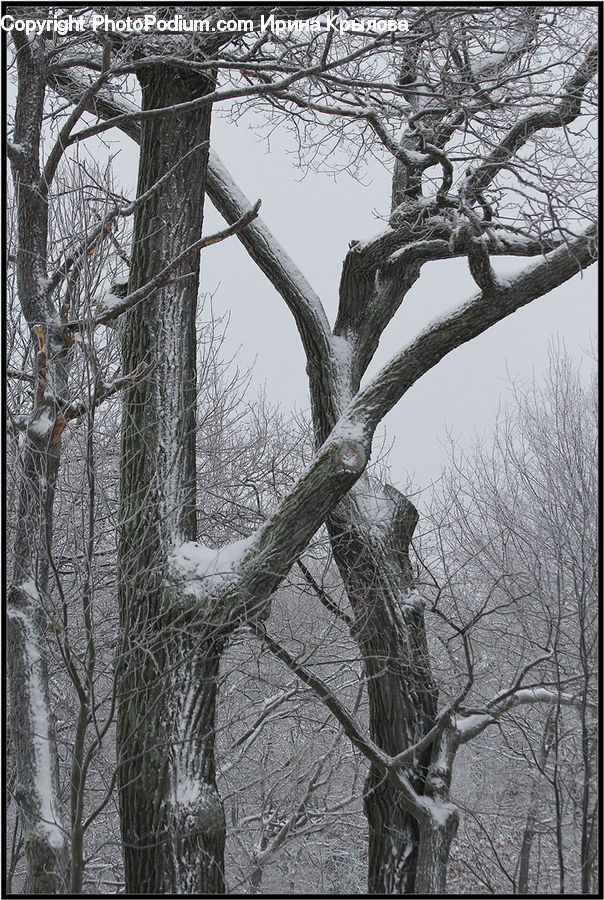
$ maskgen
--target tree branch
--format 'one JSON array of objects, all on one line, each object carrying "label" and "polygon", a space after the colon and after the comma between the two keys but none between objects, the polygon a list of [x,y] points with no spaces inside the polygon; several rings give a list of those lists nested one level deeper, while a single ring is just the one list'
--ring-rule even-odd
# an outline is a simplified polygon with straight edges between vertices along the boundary
[{"label": "tree branch", "polygon": [[61,282],[68,274],[75,263],[89,252],[108,232],[111,225],[116,219],[128,217],[134,213],[136,209],[158,190],[172,175],[175,171],[191,153],[197,152],[205,144],[200,144],[183,156],[175,165],[171,167],[154,183],[150,189],[142,194],[133,201],[122,207],[118,207],[108,214],[102,221],[95,225],[79,244],[78,248],[68,255],[61,263],[49,279],[46,293],[49,300]]},{"label": "tree branch", "polygon": [[469,173],[464,189],[467,197],[475,197],[485,189],[517,151],[538,131],[549,128],[559,128],[569,125],[580,115],[583,95],[586,86],[597,72],[598,60],[598,46],[596,42],[590,49],[584,62],[570,80],[565,85],[558,105],[549,110],[543,110],[531,113],[518,121],[510,130],[484,163]]},{"label": "tree branch", "polygon": [[[167,107],[145,110],[135,110],[131,112],[118,114],[113,121],[104,121],[71,135],[67,141],[68,145],[103,132],[112,127],[121,127],[128,119],[140,121],[161,117],[170,117],[186,113],[206,105],[234,99],[256,96],[277,95],[292,84],[305,78],[311,78],[349,63],[362,56],[366,55],[376,48],[385,44],[390,38],[386,35],[381,35],[368,45],[363,45],[340,58],[327,63],[322,60],[318,63],[295,71],[286,77],[276,82],[271,81],[261,84],[253,84],[236,88],[219,89],[192,100]],[[216,65],[221,66],[218,59]]]},{"label": "tree branch", "polygon": [[[259,199],[254,206],[234,224],[220,232],[201,238],[192,244],[176,257],[171,263],[166,266],[152,279],[143,286],[127,295],[95,317],[93,325],[106,324],[149,296],[151,292],[166,284],[174,272],[190,255],[227,238],[237,233],[244,228],[256,217],[261,204]],[[71,328],[79,328],[81,323],[77,321],[73,321],[66,324]]]},{"label": "tree branch", "polygon": [[548,293],[594,262],[597,257],[596,230],[592,225],[585,233],[566,245],[560,247],[544,257],[543,261],[529,268],[507,282],[502,282],[495,291],[486,295],[481,293],[451,314],[427,327],[418,337],[386,366],[365,389],[359,392],[346,411],[351,420],[361,425],[368,436],[372,435],[379,422],[415,382],[451,351],[477,336],[523,306]]},{"label": "tree branch", "polygon": [[[285,301],[294,317],[308,360],[322,367],[331,354],[331,330],[321,301],[304,276],[277,241],[262,220],[258,219],[253,226],[239,234],[239,238],[250,256],[264,273]],[[215,153],[210,151],[207,174],[207,193],[213,204],[227,222],[235,221],[249,206],[249,202],[240,190],[226,168]]]},{"label": "tree branch", "polygon": [[297,564],[305,580],[318,598],[322,605],[334,616],[344,622],[352,632],[355,626],[354,620],[346,613],[337,606],[320,584],[318,584],[310,571],[302,561],[298,559]]},{"label": "tree branch", "polygon": [[[258,219],[251,227],[239,232],[239,238],[252,258],[284,299],[294,317],[308,359],[323,370],[333,351],[330,327],[321,301],[304,276],[277,241],[262,220]],[[207,193],[212,203],[229,224],[239,221],[251,207],[249,202],[217,155],[210,149],[207,173]],[[140,140],[140,124],[125,112],[123,103],[119,103],[101,92],[88,99],[89,111],[117,125],[137,144]],[[70,73],[61,72],[53,75],[50,82],[52,88],[73,102],[82,93],[83,85]]]},{"label": "tree branch", "polygon": [[71,142],[71,134],[74,127],[81,116],[88,108],[91,100],[108,79],[110,73],[106,72],[101,74],[87,89],[76,104],[60,131],[48,157],[43,171],[42,188],[46,196],[47,194],[62,156],[65,150]]},{"label": "tree branch", "polygon": [[477,736],[489,726],[498,722],[504,714],[520,705],[545,704],[557,704],[562,706],[575,708],[580,713],[586,706],[596,715],[599,709],[596,704],[587,703],[584,698],[539,687],[519,689],[512,693],[506,692],[500,697],[490,701],[489,705],[501,704],[496,708],[476,712],[457,717],[454,723],[459,734],[460,743],[465,743]]},{"label": "tree branch", "polygon": [[286,649],[267,633],[265,628],[257,623],[250,623],[250,628],[275,657],[285,664],[300,680],[311,688],[340,724],[350,741],[383,776],[393,781],[398,790],[402,802],[411,813],[419,817],[425,813],[425,805],[422,798],[417,794],[403,772],[398,770],[400,764],[393,766],[394,760],[377,746],[370,738],[363,734],[357,722],[341,703],[322,679],[293,657]]}]

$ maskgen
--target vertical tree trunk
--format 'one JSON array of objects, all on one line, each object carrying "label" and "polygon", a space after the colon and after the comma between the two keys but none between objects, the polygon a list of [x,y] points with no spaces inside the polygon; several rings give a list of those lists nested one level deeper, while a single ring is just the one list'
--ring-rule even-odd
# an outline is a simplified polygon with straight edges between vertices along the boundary
[{"label": "vertical tree trunk", "polygon": [[[355,617],[356,633],[367,670],[371,738],[393,757],[421,739],[434,723],[437,697],[430,671],[421,600],[411,591],[412,576],[408,553],[409,543],[417,521],[417,512],[411,503],[393,487],[380,485],[366,477],[360,480],[340,504],[328,524],[335,558],[343,578]],[[396,787],[371,768],[365,787],[364,807],[369,827],[369,862],[368,885],[370,893],[413,893],[420,836],[418,822],[403,806]],[[430,757],[430,749],[405,770],[415,790],[422,794]]]},{"label": "vertical tree trunk", "polygon": [[63,826],[58,773],[58,758],[52,718],[46,656],[46,606],[48,602],[49,556],[52,540],[53,505],[60,458],[60,442],[52,439],[53,426],[67,388],[67,354],[56,311],[46,292],[48,220],[47,197],[40,164],[40,139],[44,106],[45,60],[43,40],[14,35],[18,76],[18,92],[15,113],[14,140],[17,150],[10,156],[17,211],[17,286],[20,304],[37,350],[34,405],[20,453],[20,481],[13,570],[7,610],[7,658],[10,701],[10,722],[15,752],[16,782],[15,793],[24,829],[26,864],[25,894],[63,893],[68,883],[68,859],[67,832]]},{"label": "vertical tree trunk", "polygon": [[46,655],[46,638],[49,579],[49,558],[52,542],[53,507],[60,460],[60,442],[52,443],[53,424],[66,387],[66,369],[65,350],[58,328],[38,325],[35,329],[40,348],[38,356],[38,379],[37,398],[21,451],[21,480],[16,528],[14,565],[7,612],[7,653],[10,693],[10,721],[15,750],[17,777],[16,794],[24,824],[27,870],[25,890],[29,893],[63,893],[69,871],[67,831],[64,827],[59,787],[58,759],[50,701]]},{"label": "vertical tree trunk", "polygon": [[451,845],[457,831],[458,819],[456,811],[443,809],[441,818],[432,818],[421,826],[414,890],[414,893],[421,895],[432,894],[445,895],[446,891],[447,874]]},{"label": "vertical tree trunk", "polygon": [[533,781],[530,794],[522,840],[519,861],[517,893],[522,894],[529,893],[529,879],[531,855],[537,820],[539,805],[540,784],[549,753],[550,745],[550,735],[552,724],[551,713],[548,713],[545,723],[538,756],[538,771]]},{"label": "vertical tree trunk", "polygon": [[[222,645],[220,635],[196,641],[178,621],[182,595],[168,575],[168,559],[174,543],[195,538],[195,320],[199,275],[199,254],[194,254],[175,273],[179,280],[160,289],[128,313],[123,336],[124,369],[128,371],[145,362],[150,370],[147,377],[127,391],[123,412],[119,568],[120,630],[118,734],[120,811],[126,875],[126,891],[139,893],[223,893],[224,815],[215,784],[214,753],[214,715],[217,673]],[[201,235],[211,107],[204,107],[187,114],[143,121],[138,188],[139,197],[177,163],[176,170],[135,214],[130,290],[140,287]],[[152,66],[141,73],[143,109],[164,107],[197,98],[212,89],[212,80],[184,74],[164,66]],[[208,606],[207,633],[212,634],[212,611]]]}]

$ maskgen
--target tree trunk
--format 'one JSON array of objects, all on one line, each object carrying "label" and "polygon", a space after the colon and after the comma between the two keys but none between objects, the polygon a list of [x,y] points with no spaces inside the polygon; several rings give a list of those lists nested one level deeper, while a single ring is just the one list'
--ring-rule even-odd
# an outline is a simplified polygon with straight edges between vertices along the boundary
[{"label": "tree trunk", "polygon": [[550,734],[552,726],[551,711],[546,718],[543,735],[541,740],[537,762],[537,772],[532,783],[522,839],[519,861],[517,893],[522,894],[529,894],[529,883],[530,865],[533,842],[538,818],[539,804],[540,784],[548,757],[550,746]]},{"label": "tree trunk", "polygon": [[[370,731],[372,739],[389,754],[394,756],[420,740],[433,725],[436,713],[437,694],[431,676],[421,601],[411,590],[412,576],[408,553],[409,542],[417,521],[417,512],[411,503],[393,487],[380,485],[364,476],[340,504],[328,524],[335,558],[343,578],[355,617],[356,632],[366,669],[370,712]],[[369,828],[369,862],[368,885],[370,893],[413,893],[420,837],[418,821],[402,806],[398,789],[372,768],[366,781],[364,806]],[[429,749],[405,770],[415,790],[422,795],[430,757]]]},{"label": "tree trunk", "polygon": [[441,807],[442,815],[438,818],[432,818],[421,826],[414,893],[421,895],[430,894],[445,895],[447,878],[448,865],[451,845],[457,831],[458,819],[457,811],[451,808]]},{"label": "tree trunk", "polygon": [[15,43],[18,87],[13,138],[17,151],[10,156],[17,211],[17,286],[20,305],[37,350],[34,405],[20,453],[19,507],[15,531],[14,563],[7,610],[7,660],[10,701],[10,724],[15,750],[16,785],[15,793],[23,825],[26,860],[25,894],[63,894],[68,884],[68,858],[67,833],[63,826],[59,787],[57,750],[50,705],[46,648],[46,611],[48,600],[49,558],[52,541],[53,505],[60,458],[60,440],[53,441],[53,426],[65,396],[67,384],[67,354],[56,310],[46,292],[47,276],[48,204],[40,163],[40,141],[44,107],[46,62],[43,41],[18,34],[12,36]]},{"label": "tree trunk", "polygon": [[[225,822],[215,783],[214,736],[216,681],[223,642],[220,633],[195,641],[185,622],[178,620],[184,595],[168,574],[169,556],[175,543],[196,538],[195,489],[196,304],[199,280],[199,254],[193,254],[175,273],[175,279],[128,312],[123,335],[124,371],[130,371],[145,363],[150,373],[126,392],[123,415],[119,565],[120,630],[118,733],[120,812],[128,893],[222,893]],[[187,114],[143,121],[138,191],[139,197],[172,167],[176,170],[135,214],[130,290],[140,287],[201,236],[211,108],[204,107]],[[163,66],[152,66],[140,75],[144,109],[165,107],[199,97],[213,88],[212,81]],[[205,628],[210,635],[214,611],[208,606]]]},{"label": "tree trunk", "polygon": [[[53,504],[59,467],[59,444],[51,445],[55,397],[36,404],[21,453],[22,467],[12,585],[9,592],[7,615],[7,655],[10,695],[10,725],[15,748],[17,783],[15,793],[24,824],[27,867],[25,893],[63,893],[69,878],[68,843],[63,821],[59,789],[58,758],[51,709],[46,656],[46,638],[50,548],[52,543]],[[56,357],[53,361],[55,387],[59,394],[65,371]]]},{"label": "tree trunk", "polygon": [[166,628],[163,635],[159,635],[146,663],[139,657],[140,670],[128,665],[132,699],[120,711],[118,742],[121,750],[120,790],[120,812],[124,845],[126,890],[146,894],[164,893],[191,894],[224,892],[223,869],[225,822],[222,805],[215,786],[214,741],[216,686],[221,646],[197,646],[187,642],[177,631],[170,637]]}]

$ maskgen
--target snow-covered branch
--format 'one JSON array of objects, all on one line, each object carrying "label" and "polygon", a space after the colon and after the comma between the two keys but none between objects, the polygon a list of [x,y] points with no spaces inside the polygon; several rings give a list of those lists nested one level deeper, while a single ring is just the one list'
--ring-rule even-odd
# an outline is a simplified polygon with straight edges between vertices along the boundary
[{"label": "snow-covered branch", "polygon": [[346,411],[351,420],[361,424],[367,435],[372,435],[379,422],[417,380],[434,366],[447,354],[530,302],[545,295],[594,262],[597,257],[596,228],[590,227],[582,236],[546,255],[541,262],[535,264],[508,281],[500,283],[497,289],[487,295],[481,293],[453,312],[431,324],[408,346],[378,373],[371,383],[357,394]]},{"label": "snow-covered branch", "polygon": [[[262,220],[258,218],[252,226],[239,234],[239,238],[251,257],[258,265],[286,302],[294,317],[309,360],[316,363],[322,363],[329,356],[331,331],[320,299],[299,269],[280,245]],[[227,222],[236,221],[249,207],[249,203],[216,153],[210,151],[207,175],[207,193],[216,208]]]},{"label": "snow-covered branch", "polygon": [[124,389],[134,384],[149,373],[147,367],[141,366],[136,370],[126,375],[114,378],[111,382],[104,384],[96,384],[94,393],[89,402],[71,403],[59,413],[55,422],[51,438],[51,445],[55,444],[59,439],[62,432],[68,423],[82,417]]},{"label": "snow-covered branch", "polygon": [[468,715],[459,715],[454,718],[453,724],[459,735],[460,743],[465,743],[477,736],[488,727],[498,722],[504,714],[521,705],[550,704],[573,708],[580,711],[587,706],[594,714],[598,712],[597,705],[588,702],[582,697],[542,687],[531,687],[518,690],[513,693],[506,692],[490,701],[487,708],[482,712],[476,711]]}]

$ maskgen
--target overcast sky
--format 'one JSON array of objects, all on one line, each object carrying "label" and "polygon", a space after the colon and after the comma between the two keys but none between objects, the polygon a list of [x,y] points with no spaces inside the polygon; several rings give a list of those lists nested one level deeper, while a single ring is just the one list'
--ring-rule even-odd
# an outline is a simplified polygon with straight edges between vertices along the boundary
[{"label": "overcast sky", "polygon": [[[451,434],[458,447],[470,448],[477,436],[489,438],[500,403],[509,397],[510,377],[526,381],[544,374],[550,342],[563,343],[569,354],[578,359],[594,344],[597,325],[597,273],[595,265],[554,292],[528,305],[471,342],[452,352],[406,394],[384,422],[388,437],[396,440],[391,456],[393,482],[403,487],[410,481],[417,490],[438,479],[447,458],[447,433]],[[331,323],[335,318],[341,267],[349,242],[372,236],[384,227],[383,218],[389,211],[390,175],[379,163],[372,164],[361,184],[349,175],[306,174],[296,168],[291,142],[277,134],[271,138],[271,149],[248,124],[235,125],[222,120],[215,109],[212,130],[213,146],[251,202],[262,199],[261,216],[321,297]],[[267,397],[287,411],[309,407],[304,357],[291,314],[262,273],[255,267],[235,237],[206,249],[202,262],[202,290],[212,294],[216,313],[231,313],[225,351],[235,353],[240,367],[253,366],[252,391],[265,384]],[[368,377],[412,339],[424,325],[477,291],[463,259],[428,264],[388,328],[368,373]],[[138,150],[128,139],[114,135],[122,149],[115,164],[118,177],[133,196],[135,187]],[[204,230],[208,233],[225,225],[208,201]],[[493,266],[499,271],[512,271],[531,263],[521,260],[497,260]]]}]

